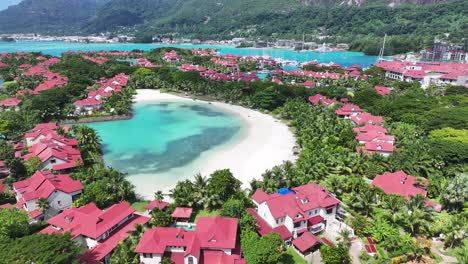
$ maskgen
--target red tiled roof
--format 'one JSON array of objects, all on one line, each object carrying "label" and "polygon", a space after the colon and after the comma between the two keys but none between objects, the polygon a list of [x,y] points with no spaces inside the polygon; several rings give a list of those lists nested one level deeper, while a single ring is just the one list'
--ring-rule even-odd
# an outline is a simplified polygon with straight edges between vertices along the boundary
[{"label": "red tiled roof", "polygon": [[0,194],[4,192],[8,189],[8,186],[3,184],[4,179],[0,179]]},{"label": "red tiled roof", "polygon": [[9,209],[13,207],[12,204],[6,203],[7,204],[0,205],[0,209]]},{"label": "red tiled roof", "polygon": [[355,116],[352,116],[351,119],[354,123],[358,125],[373,124],[379,124],[384,123],[384,121],[383,117],[379,116],[374,116],[368,113],[364,113],[361,113]]},{"label": "red tiled roof", "polygon": [[319,215],[318,215],[311,217],[308,221],[309,225],[312,226],[316,225],[324,221],[324,218],[321,216]]},{"label": "red tiled roof", "polygon": [[248,208],[247,211],[250,214],[255,218],[258,225],[257,227],[257,231],[261,236],[267,235],[271,233],[276,233],[280,235],[282,240],[284,240],[288,239],[292,237],[292,233],[283,225],[275,228],[273,228],[261,217],[258,214],[253,208]]},{"label": "red tiled roof", "polygon": [[252,196],[252,199],[259,204],[265,201],[270,198],[270,195],[266,193],[262,190],[261,189],[257,189]]},{"label": "red tiled roof", "polygon": [[13,183],[14,190],[22,196],[21,199],[25,201],[35,200],[41,198],[47,198],[55,191],[61,191],[65,193],[73,193],[79,191],[83,189],[81,182],[76,180],[71,179],[69,175],[55,175],[48,171],[37,171],[29,178],[25,180]]},{"label": "red tiled roof", "polygon": [[362,133],[374,131],[378,131],[383,133],[387,133],[387,130],[383,127],[379,125],[365,124],[367,125],[365,125],[361,127],[357,127],[353,129],[354,131],[358,133]]},{"label": "red tiled roof", "polygon": [[390,194],[397,194],[402,196],[408,199],[419,194],[425,197],[427,193],[423,188],[416,187],[416,178],[408,175],[402,171],[398,171],[393,173],[389,172],[384,173],[383,175],[379,175],[374,178],[371,185],[377,187],[381,188],[385,193]]},{"label": "red tiled roof", "polygon": [[198,239],[202,248],[216,248],[233,249],[236,247],[236,243],[238,223],[238,219],[225,217],[216,216],[214,217],[202,217],[198,218],[198,219],[195,231]]},{"label": "red tiled roof", "polygon": [[176,207],[174,211],[171,216],[174,218],[183,218],[187,219],[191,217],[193,210],[192,208],[182,207]]},{"label": "red tiled roof", "polygon": [[292,243],[300,252],[304,252],[311,248],[317,244],[320,244],[321,242],[316,236],[309,232],[306,232],[296,239],[294,239]]},{"label": "red tiled roof", "polygon": [[424,203],[427,206],[431,207],[437,212],[441,212],[442,209],[442,205],[435,202],[429,200],[425,200]]},{"label": "red tiled roof", "polygon": [[241,258],[241,256],[235,254],[231,255],[226,254],[222,251],[214,250],[203,250],[200,261],[199,263],[208,264],[241,264],[246,263],[244,259]]},{"label": "red tiled roof", "polygon": [[43,212],[41,210],[35,209],[37,210],[34,210],[28,213],[29,217],[32,219],[34,219],[38,217],[43,215]]},{"label": "red tiled roof", "polygon": [[85,98],[87,99],[79,100],[75,102],[74,103],[75,106],[95,106],[103,104],[101,103],[103,102],[94,98]]},{"label": "red tiled roof", "polygon": [[22,101],[20,99],[16,98],[8,98],[6,99],[5,99],[1,101],[0,100],[0,105],[3,106],[9,107],[18,106]]},{"label": "red tiled roof", "polygon": [[211,249],[215,250],[232,249],[236,248],[237,232],[237,227],[238,219],[232,218],[225,218],[219,217],[204,217],[200,218],[194,231],[188,231],[182,228],[168,227],[158,227],[146,230],[139,242],[135,250],[136,253],[146,253],[163,254],[168,246],[184,247],[186,251],[179,253],[183,256],[193,255],[198,258],[202,250]]},{"label": "red tiled roof", "polygon": [[386,142],[370,141],[371,142],[366,142],[364,148],[366,151],[375,152],[393,152],[394,148],[393,143]]},{"label": "red tiled roof", "polygon": [[109,254],[116,248],[119,242],[123,241],[129,237],[131,232],[135,230],[135,225],[141,224],[145,224],[149,221],[148,217],[137,215],[135,215],[131,220],[127,222],[116,231],[113,232],[109,237],[102,241],[95,247],[86,252],[82,255],[79,258],[87,263],[97,263]]},{"label": "red tiled roof", "polygon": [[182,228],[164,227],[155,227],[157,228],[147,229],[140,240],[135,250],[136,253],[148,253],[163,254],[167,246],[179,246],[188,247],[190,243],[195,240],[195,232],[191,231],[187,231]]},{"label": "red tiled roof", "polygon": [[135,212],[135,211],[127,202],[123,201],[114,205],[103,211],[96,207],[97,206],[93,203],[88,204],[79,208],[72,208],[66,209],[60,214],[48,220],[48,223],[54,226],[60,227],[65,232],[70,232],[73,236],[83,235],[91,238],[96,239],[103,234]]},{"label": "red tiled roof", "polygon": [[155,209],[156,208],[160,210],[164,210],[169,204],[168,202],[162,201],[160,202],[156,200],[154,200],[145,206],[145,209],[150,210],[150,211]]},{"label": "red tiled roof", "polygon": [[387,95],[391,93],[391,89],[387,87],[383,86],[375,86],[375,89],[378,94],[382,96]]},{"label": "red tiled roof", "polygon": [[355,113],[359,113],[363,111],[361,109],[359,106],[352,104],[345,104],[340,108],[335,111],[335,112],[337,115],[350,116]]},{"label": "red tiled roof", "polygon": [[319,185],[311,183],[303,186],[292,188],[293,193],[283,195],[273,194],[269,195],[267,200],[265,201],[274,218],[279,218],[287,215],[293,219],[299,214],[303,215],[303,217],[307,217],[306,211],[317,208],[325,208],[339,204],[339,201],[334,197],[323,187]]},{"label": "red tiled roof", "polygon": [[310,80],[306,80],[303,84],[302,82],[302,86],[307,87],[315,87],[315,83],[314,82]]},{"label": "red tiled roof", "polygon": [[309,102],[316,105],[320,105],[320,104],[324,106],[328,106],[333,104],[337,102],[336,101],[332,99],[330,99],[322,95],[318,94],[309,97]]},{"label": "red tiled roof", "polygon": [[376,253],[377,251],[375,245],[371,244],[372,245],[365,245],[365,249],[369,254]]},{"label": "red tiled roof", "polygon": [[30,153],[24,156],[25,161],[26,160],[32,157],[36,156],[40,158],[42,162],[44,162],[53,157],[64,162],[64,163],[53,165],[51,169],[58,171],[75,167],[83,164],[82,158],[79,150],[67,145],[63,146],[56,144],[49,144],[37,143],[30,148]]},{"label": "red tiled roof", "polygon": [[326,238],[324,237],[322,237],[321,240],[322,242],[331,247],[332,247],[336,246]]},{"label": "red tiled roof", "polygon": [[362,133],[360,134],[355,137],[356,140],[361,141],[368,142],[373,140],[381,136],[385,135],[385,133],[381,131],[377,130],[373,130],[368,132]]}]

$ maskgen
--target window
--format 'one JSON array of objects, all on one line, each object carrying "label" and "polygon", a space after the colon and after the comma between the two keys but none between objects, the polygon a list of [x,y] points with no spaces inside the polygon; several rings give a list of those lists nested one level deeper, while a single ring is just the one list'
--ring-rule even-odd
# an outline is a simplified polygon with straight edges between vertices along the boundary
[{"label": "window", "polygon": [[299,221],[299,222],[294,223],[294,228],[297,228],[301,226],[302,222],[303,221]]},{"label": "window", "polygon": [[333,212],[334,207],[330,207],[332,208],[327,208],[326,211],[327,214],[332,214]]},{"label": "window", "polygon": [[61,205],[61,201],[59,201],[61,200],[57,201],[58,205]]},{"label": "window", "polygon": [[194,260],[193,257],[190,256],[188,259],[188,264],[194,264]]},{"label": "window", "polygon": [[51,159],[50,162],[51,164],[55,164],[56,162],[56,160],[55,159]]},{"label": "window", "polygon": [[143,257],[146,258],[151,258],[152,256],[152,254],[144,253],[143,252]]}]

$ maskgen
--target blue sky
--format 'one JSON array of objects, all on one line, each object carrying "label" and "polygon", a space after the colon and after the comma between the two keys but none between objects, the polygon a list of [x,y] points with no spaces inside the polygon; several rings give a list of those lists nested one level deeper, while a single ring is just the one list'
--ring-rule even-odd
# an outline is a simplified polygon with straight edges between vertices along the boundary
[{"label": "blue sky", "polygon": [[4,10],[5,9],[9,6],[12,5],[14,5],[22,1],[23,0],[0,0],[0,10]]}]

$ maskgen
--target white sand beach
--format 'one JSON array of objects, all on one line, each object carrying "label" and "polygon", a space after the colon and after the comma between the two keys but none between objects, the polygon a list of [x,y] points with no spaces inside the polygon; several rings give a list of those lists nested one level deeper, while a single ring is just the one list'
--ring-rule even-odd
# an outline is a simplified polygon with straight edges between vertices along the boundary
[{"label": "white sand beach", "polygon": [[[288,126],[269,115],[250,109],[225,103],[213,102],[210,104],[240,117],[244,124],[243,133],[240,138],[229,144],[204,152],[190,167],[196,169],[188,175],[182,178],[189,178],[199,172],[203,175],[207,175],[218,169],[222,169],[229,168],[236,178],[240,180],[245,188],[249,187],[249,182],[255,178],[260,178],[265,171],[287,160],[293,161],[296,157],[293,154],[293,148],[295,144],[295,139]],[[160,92],[159,90],[139,90],[134,100],[137,102],[147,102],[170,101],[174,102],[187,101],[194,101],[194,99]],[[152,198],[155,189],[150,188],[151,183],[144,187],[139,184],[135,184],[137,193],[142,196],[148,198]],[[167,192],[172,186],[161,186],[163,191]],[[129,178],[134,182],[139,179],[145,181],[138,176]],[[197,100],[195,101],[208,104],[208,102]]]}]

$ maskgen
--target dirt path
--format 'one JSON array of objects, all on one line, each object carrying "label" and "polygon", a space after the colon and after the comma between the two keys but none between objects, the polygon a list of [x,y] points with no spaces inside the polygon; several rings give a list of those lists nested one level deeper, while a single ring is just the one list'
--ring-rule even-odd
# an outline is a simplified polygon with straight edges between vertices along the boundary
[{"label": "dirt path", "polygon": [[440,249],[443,247],[443,242],[439,241],[433,241],[431,248],[431,251],[436,254],[440,256],[442,258],[442,262],[439,262],[443,264],[454,263],[458,263],[458,262],[455,257],[445,255],[442,253]]},{"label": "dirt path", "polygon": [[359,264],[361,263],[359,257],[363,248],[363,244],[361,240],[359,239],[360,238],[356,239],[351,242],[351,246],[349,251],[353,264]]}]

